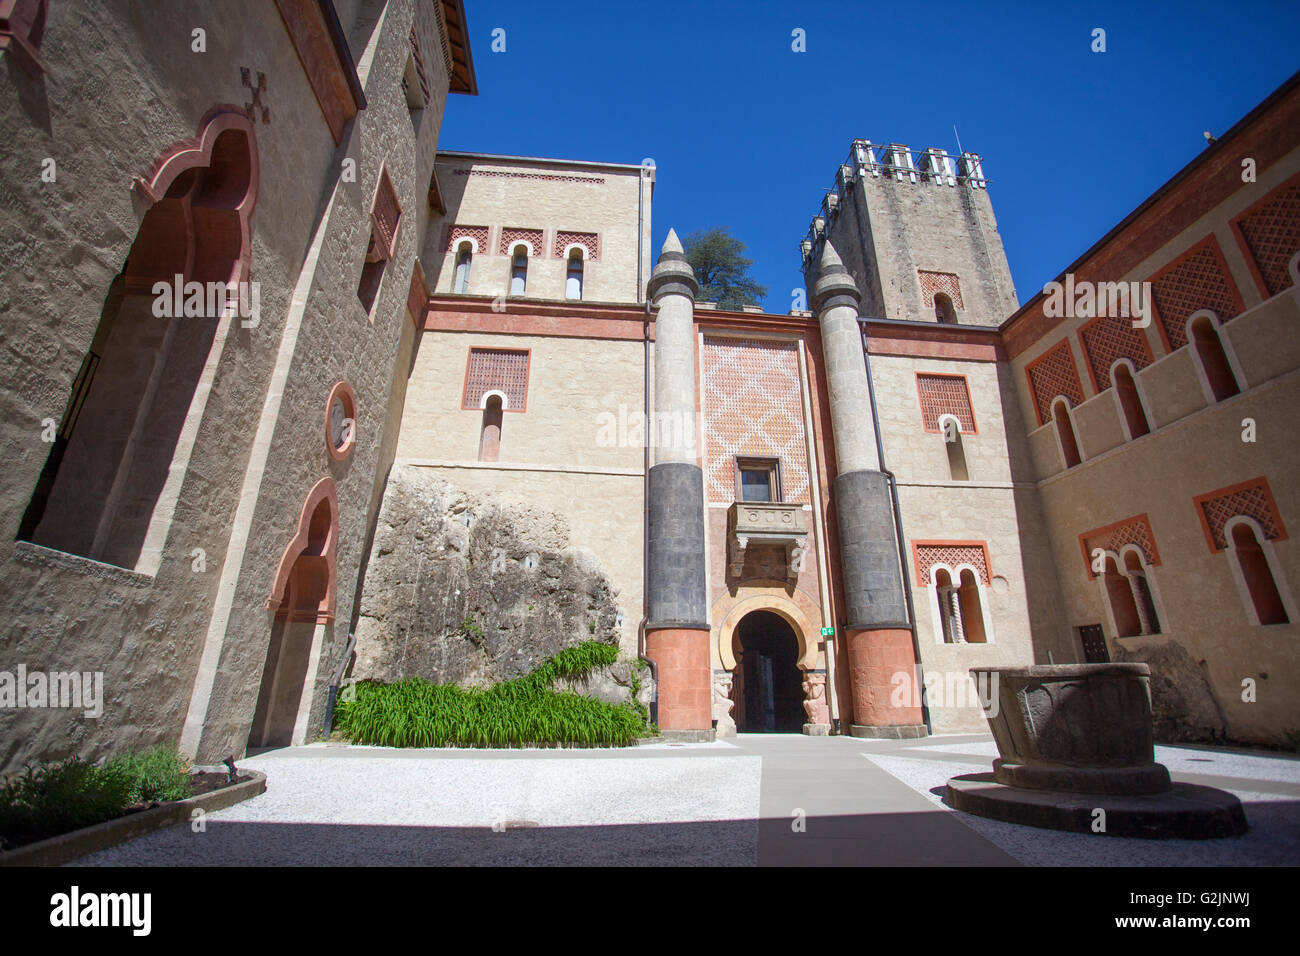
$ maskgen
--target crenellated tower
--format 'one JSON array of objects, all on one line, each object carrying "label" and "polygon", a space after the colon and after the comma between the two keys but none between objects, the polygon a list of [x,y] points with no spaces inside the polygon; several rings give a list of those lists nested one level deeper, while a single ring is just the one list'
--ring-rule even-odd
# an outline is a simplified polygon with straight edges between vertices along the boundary
[{"label": "crenellated tower", "polygon": [[915,151],[902,144],[879,145],[867,140],[854,140],[800,246],[807,288],[814,284],[821,243],[831,239],[862,294],[862,314],[867,317],[997,326],[1017,309],[1018,302],[988,193],[982,157],[966,151],[955,157],[939,147]]}]

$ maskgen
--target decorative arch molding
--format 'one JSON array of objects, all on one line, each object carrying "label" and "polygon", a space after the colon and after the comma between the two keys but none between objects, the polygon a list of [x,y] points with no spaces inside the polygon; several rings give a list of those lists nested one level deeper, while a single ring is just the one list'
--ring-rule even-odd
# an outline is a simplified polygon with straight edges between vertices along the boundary
[{"label": "decorative arch molding", "polygon": [[1226,525],[1236,517],[1248,517],[1254,520],[1261,533],[1261,541],[1285,540],[1287,533],[1267,480],[1263,475],[1195,497],[1193,503],[1212,554],[1222,552],[1228,547]]},{"label": "decorative arch molding", "polygon": [[736,669],[737,663],[733,647],[735,631],[741,620],[754,611],[771,611],[791,625],[798,643],[797,665],[803,672],[825,666],[816,640],[809,641],[809,635],[818,634],[816,622],[820,620],[820,612],[813,598],[797,587],[791,591],[784,583],[770,579],[758,579],[733,594],[728,594],[716,601],[711,610],[711,619],[719,622],[713,629],[712,636],[717,657],[723,669],[730,671]]},{"label": "decorative arch molding", "polygon": [[[260,162],[254,125],[241,109],[231,104],[217,104],[204,114],[195,137],[174,144],[164,151],[144,175],[135,177],[131,186],[146,203],[145,217],[165,217],[186,234],[187,247],[183,264],[170,257],[176,252],[168,249],[160,258],[155,249],[132,249],[134,263],[128,263],[128,283],[137,285],[160,280],[171,282],[173,276],[163,272],[181,272],[188,278],[242,283],[249,278],[251,259],[251,218],[257,199],[260,180]],[[234,263],[229,275],[195,275],[200,241],[211,248],[220,247]],[[205,190],[193,181],[204,169],[214,171],[213,181],[219,188]],[[230,132],[242,135],[243,148],[238,139],[222,138]]]},{"label": "decorative arch molding", "polygon": [[[1239,393],[1248,387],[1248,382],[1230,339],[1224,333],[1224,325],[1218,314],[1213,309],[1200,309],[1188,316],[1183,331],[1186,340],[1192,347],[1193,365],[1207,404],[1212,404]],[[1201,342],[1196,333],[1196,326],[1203,327],[1206,322],[1211,326],[1213,335],[1207,342]],[[1207,355],[1202,347],[1208,347],[1210,354],[1207,362]]]},{"label": "decorative arch molding", "polygon": [[1133,545],[1141,554],[1145,566],[1157,566],[1161,564],[1154,534],[1147,513],[1142,513],[1080,534],[1079,539],[1086,571],[1090,580],[1097,577],[1092,567],[1094,550],[1099,548],[1116,559],[1117,565],[1122,566],[1121,556],[1127,545]]},{"label": "decorative arch molding", "polygon": [[[327,625],[334,624],[337,573],[338,503],[336,487],[332,478],[324,477],[314,485],[303,504],[296,531],[283,552],[267,604],[268,610],[292,620],[311,620]],[[320,598],[311,609],[294,605],[302,578],[310,578],[322,585]]]}]

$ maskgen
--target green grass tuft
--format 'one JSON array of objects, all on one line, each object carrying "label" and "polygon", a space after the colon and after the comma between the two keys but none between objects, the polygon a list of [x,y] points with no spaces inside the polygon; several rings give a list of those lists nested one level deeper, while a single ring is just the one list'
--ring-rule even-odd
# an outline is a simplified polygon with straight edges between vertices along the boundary
[{"label": "green grass tuft", "polygon": [[624,746],[646,733],[645,717],[630,703],[616,705],[570,693],[553,691],[550,685],[556,678],[573,678],[617,661],[618,649],[612,645],[588,641],[555,654],[528,675],[487,688],[461,688],[451,684],[436,685],[416,676],[388,684],[369,681],[358,682],[355,700],[338,705],[335,725],[342,735],[355,742],[400,747],[517,747],[535,745]]}]

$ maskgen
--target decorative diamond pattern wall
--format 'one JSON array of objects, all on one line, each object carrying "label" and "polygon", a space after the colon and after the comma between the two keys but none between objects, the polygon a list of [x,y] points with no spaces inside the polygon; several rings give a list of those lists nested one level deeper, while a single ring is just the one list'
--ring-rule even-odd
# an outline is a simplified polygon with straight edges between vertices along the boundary
[{"label": "decorative diamond pattern wall", "polygon": [[914,545],[921,586],[932,586],[931,569],[935,564],[943,564],[950,568],[954,568],[962,564],[968,564],[974,567],[985,585],[990,583],[986,546],[982,544],[967,545],[919,544]]},{"label": "decorative diamond pattern wall", "polygon": [[1151,363],[1152,357],[1148,343],[1141,329],[1132,327],[1132,318],[1108,316],[1093,321],[1080,328],[1079,335],[1083,349],[1099,391],[1104,391],[1112,386],[1109,369],[1118,358],[1127,358],[1132,361],[1135,369],[1140,370]]},{"label": "decorative diamond pattern wall", "polygon": [[450,225],[447,229],[446,251],[451,251],[461,239],[470,238],[475,240],[477,250],[481,254],[487,254],[489,250],[489,238],[490,226]]},{"label": "decorative diamond pattern wall", "polygon": [[1057,395],[1064,395],[1073,407],[1083,402],[1084,398],[1077,370],[1067,341],[1063,340],[1056,346],[1026,366],[1034,397],[1039,426],[1051,420],[1051,403]]},{"label": "decorative diamond pattern wall", "polygon": [[532,256],[542,258],[545,254],[545,248],[543,244],[543,231],[539,229],[511,228],[502,228],[498,251],[499,255],[510,255],[515,244],[519,242],[526,242],[532,250]]},{"label": "decorative diamond pattern wall", "polygon": [[1085,565],[1089,578],[1095,577],[1092,567],[1094,550],[1098,548],[1118,554],[1122,548],[1130,544],[1136,545],[1142,552],[1147,565],[1160,565],[1153,531],[1146,515],[1142,514],[1126,519],[1121,522],[1087,532],[1081,536]]},{"label": "decorative diamond pattern wall", "polygon": [[956,309],[960,310],[964,308],[962,300],[958,278],[955,274],[918,270],[922,292],[923,302],[929,307],[933,308],[935,293],[943,293],[948,295]]},{"label": "decorative diamond pattern wall", "polygon": [[1251,517],[1258,522],[1268,540],[1284,538],[1286,533],[1267,482],[1262,476],[1242,485],[1232,486],[1194,499],[1202,515],[1203,524],[1213,542],[1213,550],[1217,552],[1225,549],[1227,545],[1224,527],[1228,520],[1237,516]]},{"label": "decorative diamond pattern wall", "polygon": [[1236,223],[1270,295],[1274,295],[1291,286],[1292,282],[1288,268],[1289,261],[1300,247],[1300,183],[1280,189],[1276,196],[1250,211]]},{"label": "decorative diamond pattern wall", "polygon": [[1209,236],[1188,254],[1152,278],[1152,293],[1161,323],[1172,349],[1180,348],[1187,343],[1185,324],[1190,315],[1201,309],[1212,309],[1224,323],[1242,312],[1242,301],[1224,266],[1214,236]]},{"label": "decorative diamond pattern wall", "polygon": [[507,409],[515,411],[522,411],[526,405],[529,352],[518,350],[471,348],[469,358],[463,404],[465,409],[479,408],[485,393],[495,390],[503,392],[507,397]]},{"label": "decorative diamond pattern wall", "polygon": [[755,339],[708,338],[704,339],[702,392],[705,412],[706,493],[710,502],[729,503],[735,500],[734,457],[780,458],[783,501],[807,504],[810,500],[808,460],[797,347],[795,343]]},{"label": "decorative diamond pattern wall", "polygon": [[937,432],[941,430],[938,423],[941,415],[950,414],[957,418],[962,432],[975,433],[976,427],[967,384],[964,376],[917,373],[917,381],[924,426],[927,431]]},{"label": "decorative diamond pattern wall", "polygon": [[599,234],[593,233],[562,231],[557,231],[554,242],[553,253],[556,257],[564,257],[566,248],[574,244],[582,245],[585,251],[584,258],[588,261],[599,261]]}]

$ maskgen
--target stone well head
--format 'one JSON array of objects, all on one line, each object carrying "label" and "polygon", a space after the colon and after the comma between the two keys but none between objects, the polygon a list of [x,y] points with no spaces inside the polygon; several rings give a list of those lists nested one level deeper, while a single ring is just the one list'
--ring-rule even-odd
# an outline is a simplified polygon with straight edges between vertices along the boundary
[{"label": "stone well head", "polygon": [[1110,663],[978,668],[970,670],[977,682],[988,687],[995,702],[986,715],[1001,756],[994,763],[994,779],[1008,786],[1089,793],[1132,794],[1166,792],[1171,786],[1167,769],[1155,762],[1148,664],[1140,663]]}]

